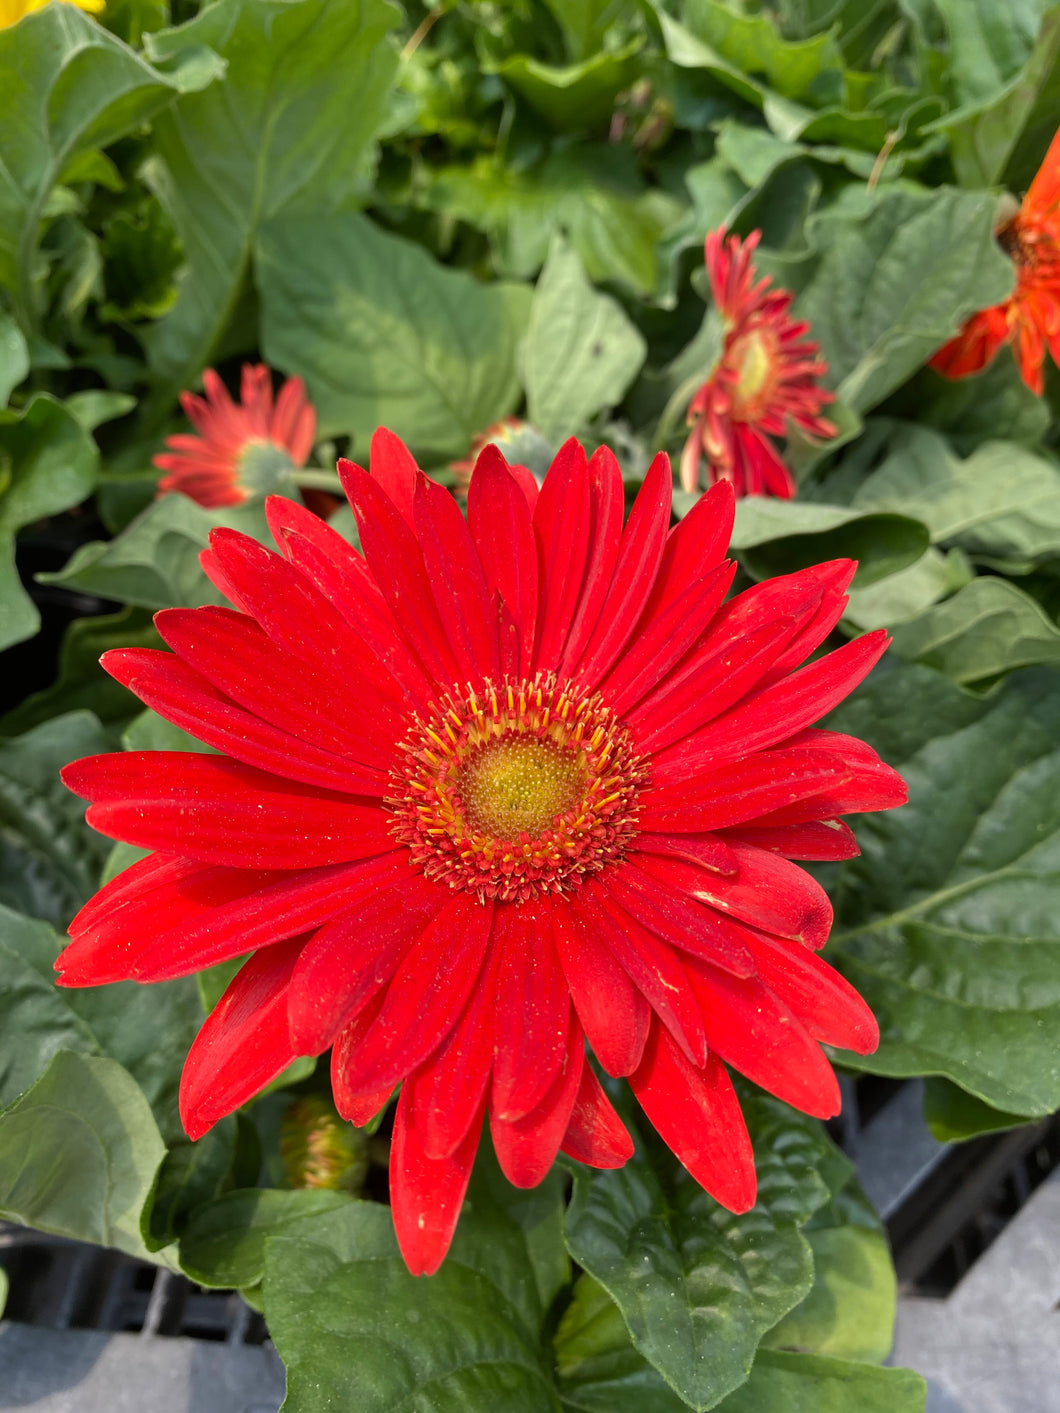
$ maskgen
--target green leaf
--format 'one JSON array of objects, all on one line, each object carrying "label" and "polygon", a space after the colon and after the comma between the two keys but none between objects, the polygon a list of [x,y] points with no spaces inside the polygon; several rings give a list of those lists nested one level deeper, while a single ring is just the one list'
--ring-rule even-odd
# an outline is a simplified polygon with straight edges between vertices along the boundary
[{"label": "green leaf", "polygon": [[266,1239],[320,1218],[322,1214],[353,1206],[353,1199],[343,1192],[303,1190],[288,1191],[256,1188],[231,1191],[198,1208],[181,1236],[179,1248],[180,1267],[197,1283],[209,1288],[252,1287],[262,1280]]},{"label": "green leaf", "polygon": [[443,460],[465,453],[472,436],[511,411],[521,395],[516,372],[516,345],[526,326],[531,295],[526,287],[501,283],[482,285],[469,274],[441,266],[420,246],[386,233],[356,213],[268,222],[261,231],[257,259],[261,293],[265,357],[273,364],[304,376],[317,409],[321,435],[352,434],[359,452],[378,424],[389,426],[422,457]]},{"label": "green leaf", "polygon": [[887,1358],[893,1343],[897,1293],[897,1284],[888,1241],[876,1214],[853,1177],[826,1208],[817,1213],[803,1231],[813,1251],[814,1285],[804,1300],[764,1337],[763,1347],[879,1363]]},{"label": "green leaf", "polygon": [[0,283],[10,289],[18,319],[27,333],[36,331],[39,318],[39,230],[47,202],[61,173],[75,155],[89,148],[102,147],[137,128],[180,94],[207,86],[221,70],[215,56],[200,50],[182,56],[183,62],[164,73],[72,5],[51,5],[26,16],[18,25],[0,30],[0,168],[6,176],[0,188]]},{"label": "green leaf", "polygon": [[593,289],[576,254],[564,242],[557,239],[534,292],[522,363],[529,419],[555,445],[582,429],[597,412],[617,406],[646,358],[647,345],[616,300]]},{"label": "green leaf", "polygon": [[1041,664],[1060,665],[1060,630],[1029,595],[1006,579],[990,577],[976,578],[953,597],[894,629],[893,649],[901,657],[936,669],[964,685],[991,678],[1015,668]]},{"label": "green leaf", "polygon": [[359,1413],[385,1413],[403,1407],[428,1413],[555,1413],[555,1401],[541,1359],[538,1308],[532,1325],[508,1292],[525,1284],[527,1253],[487,1211],[477,1215],[474,1208],[463,1215],[452,1250],[438,1272],[427,1281],[410,1276],[399,1254],[388,1208],[361,1201],[266,1242],[265,1309],[271,1336],[288,1370],[286,1413],[321,1413],[334,1408],[356,1408]]},{"label": "green leaf", "polygon": [[636,11],[636,5],[630,0],[544,0],[547,6],[559,24],[572,56],[578,60],[592,53],[602,43],[615,26],[630,18]]},{"label": "green leaf", "polygon": [[858,821],[861,857],[838,866],[831,892],[837,915],[831,946],[838,963],[875,1011],[881,1027],[881,1047],[871,1058],[843,1057],[851,1066],[893,1076],[942,1074],[995,1108],[1028,1116],[1050,1114],[1060,1102],[1060,814],[1060,673],[1042,668],[1015,673],[986,700],[974,698],[929,669],[894,665],[877,673],[828,722],[869,741],[909,782],[909,805]]},{"label": "green leaf", "polygon": [[682,214],[682,206],[659,189],[647,189],[628,149],[593,144],[554,150],[539,166],[523,171],[483,158],[468,166],[446,166],[434,172],[422,198],[437,213],[466,221],[485,232],[491,241],[494,261],[502,277],[531,278],[545,262],[555,233],[564,232],[593,282],[616,281],[639,295],[653,295],[661,281],[660,242]]},{"label": "green leaf", "polygon": [[960,455],[969,455],[985,441],[1016,441],[1032,449],[1042,441],[1051,420],[1047,404],[1025,385],[1011,351],[1005,347],[981,374],[958,380],[945,379],[928,368],[912,380],[902,395],[902,415],[942,432]]},{"label": "green leaf", "polygon": [[35,1228],[79,1240],[117,1248],[140,1258],[151,1259],[140,1237],[140,1214],[150,1195],[165,1148],[146,1099],[128,1072],[114,1060],[60,1051],[34,1086],[0,1116],[0,1216]]},{"label": "green leaf", "polygon": [[1012,265],[992,239],[995,199],[988,193],[967,193],[945,188],[928,192],[891,185],[871,193],[857,186],[846,187],[834,205],[810,218],[806,237],[817,255],[787,273],[777,261],[769,269],[783,285],[788,274],[798,280],[800,291],[794,307],[798,318],[808,320],[829,366],[829,379],[842,401],[861,414],[877,404],[909,377],[959,328],[967,314],[1003,299],[1011,289]]},{"label": "green leaf", "polygon": [[994,1108],[946,1079],[938,1076],[928,1076],[924,1081],[924,1117],[934,1137],[941,1143],[960,1142],[983,1134],[1009,1130],[1026,1124],[1026,1116],[1008,1113]]},{"label": "green leaf", "polygon": [[872,1365],[816,1355],[762,1350],[747,1384],[718,1406],[718,1413],[813,1413],[923,1413],[926,1396],[925,1381],[912,1370],[879,1368]]},{"label": "green leaf", "polygon": [[929,533],[923,524],[907,515],[864,515],[846,508],[796,500],[784,501],[762,497],[750,497],[739,500],[731,545],[752,574],[759,579],[785,574],[834,558],[847,557],[860,562],[855,582],[861,588],[914,565],[929,547]]},{"label": "green leaf", "polygon": [[751,1212],[737,1217],[723,1209],[690,1178],[680,1172],[671,1187],[669,1160],[657,1169],[644,1143],[621,1171],[599,1172],[578,1168],[567,1223],[567,1244],[573,1258],[608,1291],[619,1307],[636,1346],[684,1400],[696,1409],[709,1409],[746,1379],[761,1336],[806,1295],[813,1283],[810,1246],[798,1230],[831,1194],[818,1169],[838,1165],[846,1174],[850,1165],[829,1145],[819,1125],[768,1098],[756,1095],[744,1104],[754,1139],[759,1183],[757,1204]]},{"label": "green leaf", "polygon": [[167,1246],[177,1239],[195,1211],[217,1197],[222,1184],[228,1176],[234,1160],[236,1140],[236,1121],[230,1116],[221,1121],[195,1142],[183,1139],[171,1146],[162,1163],[150,1208],[142,1225],[143,1239],[150,1249],[157,1250]]},{"label": "green leaf", "polygon": [[0,408],[6,407],[11,393],[27,375],[30,369],[29,351],[25,338],[16,321],[0,308]]},{"label": "green leaf", "polygon": [[79,756],[97,754],[108,749],[112,743],[90,712],[76,711],[51,720],[22,735],[0,742],[0,903],[42,918],[62,927],[94,891],[109,843],[84,823],[84,804],[65,788],[58,777],[60,768]]},{"label": "green leaf", "polygon": [[856,509],[905,513],[925,522],[935,543],[957,543],[970,554],[1031,564],[1060,552],[1060,471],[1054,463],[1013,443],[987,442],[965,460],[955,457],[943,438],[925,427],[900,428],[892,440],[890,454],[856,491],[851,502]]},{"label": "green leaf", "polygon": [[560,131],[577,131],[606,126],[613,114],[617,95],[637,78],[642,68],[637,57],[643,41],[636,39],[618,51],[597,53],[583,62],[562,67],[543,64],[529,55],[519,54],[511,56],[491,70],[501,78],[550,124]]},{"label": "green leaf", "polygon": [[127,608],[117,614],[74,619],[67,628],[60,647],[58,675],[52,686],[30,695],[0,719],[0,732],[6,735],[16,735],[68,711],[89,710],[103,723],[122,723],[139,710],[136,699],[102,670],[98,661],[103,652],[116,647],[161,647],[161,641],[146,611]]},{"label": "green leaf", "polygon": [[197,94],[186,95],[155,122],[156,163],[147,174],[183,242],[187,265],[175,306],[145,339],[158,386],[147,416],[166,416],[176,391],[190,386],[217,349],[249,273],[252,246],[260,223],[283,212],[327,212],[365,200],[372,140],[382,120],[398,56],[388,37],[398,18],[396,7],[383,0],[222,0],[179,28],[147,37],[148,51],[156,59],[174,59],[207,45],[226,61],[225,81]]},{"label": "green leaf", "polygon": [[947,556],[932,547],[915,564],[867,587],[852,589],[845,615],[846,620],[862,629],[889,627],[917,617],[947,593],[955,591],[971,580],[974,573],[962,551],[953,549]]},{"label": "green leaf", "polygon": [[1013,0],[1002,10],[987,0],[936,0],[948,19],[952,51],[946,71],[959,105],[957,111],[938,119],[929,129],[946,133],[957,178],[967,188],[995,185],[1021,145],[1020,136],[1029,125],[1033,126],[1039,158],[1054,131],[1058,87],[1057,60],[1060,55],[1060,6],[1044,7],[1039,0]]},{"label": "green leaf", "polygon": [[98,453],[94,442],[70,411],[50,397],[37,394],[19,414],[0,411],[0,650],[34,635],[40,624],[40,615],[20,583],[14,559],[14,536],[22,526],[77,505],[92,492],[98,467]]},{"label": "green leaf", "polygon": [[741,13],[719,0],[685,0],[682,17],[686,28],[702,46],[704,65],[708,65],[739,94],[747,82],[745,75],[759,75],[770,89],[788,99],[808,101],[819,107],[821,100],[840,100],[844,95],[842,54],[829,31],[795,42],[784,40],[770,17]]},{"label": "green leaf", "polygon": [[150,503],[112,542],[93,542],[79,548],[62,571],[40,575],[41,582],[54,583],[154,611],[168,606],[198,606],[227,602],[207,579],[199,562],[199,553],[207,545],[210,529],[223,525],[236,528],[264,542],[270,542],[261,501],[210,510],[175,492]]},{"label": "green leaf", "polygon": [[203,1017],[194,980],[184,979],[145,986],[130,981],[98,987],[59,988],[52,965],[65,941],[45,924],[0,907],[0,1018],[0,1103],[10,1102],[29,1087],[60,1048],[115,1059],[130,1073],[153,1108],[158,1126],[167,1140],[176,1141],[183,1135],[176,1106],[179,1080],[185,1057]]}]

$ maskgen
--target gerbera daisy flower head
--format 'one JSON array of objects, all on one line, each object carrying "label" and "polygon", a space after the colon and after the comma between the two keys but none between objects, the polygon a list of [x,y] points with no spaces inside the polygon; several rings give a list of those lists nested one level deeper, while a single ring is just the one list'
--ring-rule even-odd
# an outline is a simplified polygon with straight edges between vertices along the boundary
[{"label": "gerbera daisy flower head", "polygon": [[796,486],[772,439],[787,436],[789,419],[807,436],[826,439],[835,435],[836,427],[820,416],[821,408],[834,400],[834,395],[819,383],[828,366],[818,357],[818,346],[806,338],[810,325],[790,318],[791,292],[770,288],[770,277],[757,279],[752,257],[762,234],[755,230],[744,241],[722,228],[706,236],[705,258],[714,304],[724,324],[723,348],[714,369],[690,402],[687,418],[691,430],[682,453],[680,473],[682,487],[689,493],[696,489],[704,461],[707,481],[729,480],[737,495],[765,495],[790,499]]},{"label": "gerbera daisy flower head", "polygon": [[996,238],[1015,264],[1016,282],[1012,294],[1001,303],[973,313],[956,336],[947,342],[931,359],[929,365],[948,378],[961,379],[984,370],[1004,344],[1011,346],[1023,381],[1038,397],[1045,391],[1043,367],[1046,351],[1060,365],[1060,134],[1058,130],[1022,204],[1014,210],[1010,201],[995,231]]},{"label": "gerbera daisy flower head", "polygon": [[852,988],[815,954],[829,935],[831,904],[797,860],[847,858],[858,851],[842,815],[902,803],[903,781],[860,740],[811,726],[867,675],[888,641],[877,631],[806,664],[841,616],[854,564],[840,560],[759,584],[726,601],[735,568],[725,557],[735,508],[731,485],[719,484],[671,531],[671,469],[665,455],[654,460],[624,527],[624,482],[612,452],[564,444],[538,491],[487,447],[471,477],[466,520],[452,496],[422,474],[398,438],[381,429],[372,441],[370,472],[343,462],[339,470],[359,526],[363,555],[300,505],[272,496],[266,509],[279,554],[228,528],[215,531],[202,563],[234,607],[164,610],[155,621],[171,652],[133,647],[105,654],[104,667],[156,711],[219,753],[129,752],[85,758],[63,771],[96,829],[154,852],[107,884],[79,913],[57,967],[65,986],[171,979],[243,954],[249,956],[194,1041],[181,1079],[180,1114],[193,1139],[251,1098],[298,1056],[330,1052],[334,1100],[344,1119],[363,1125],[400,1085],[389,1164],[393,1219],[410,1270],[432,1272],[448,1250],[484,1121],[505,1174],[519,1187],[539,1183],[560,1150],[594,1167],[621,1166],[632,1142],[586,1058],[587,1045],[608,1075],[628,1077],[645,1113],[693,1176],[726,1207],[743,1212],[756,1198],[752,1152],[729,1067],[815,1116],[838,1112],[839,1090],[821,1042],[869,1052],[878,1040],[873,1015]]},{"label": "gerbera daisy flower head", "polygon": [[296,471],[305,466],[315,439],[316,415],[300,378],[287,379],[274,399],[271,371],[264,365],[246,365],[242,369],[240,402],[234,401],[216,371],[208,368],[203,375],[204,397],[189,392],[181,393],[181,406],[197,434],[177,434],[166,439],[168,451],[154,457],[154,465],[167,473],[158,483],[158,496],[179,491],[207,508],[240,504],[252,496],[293,487]]},{"label": "gerbera daisy flower head", "polygon": [[[0,29],[14,25],[26,15],[44,8],[49,0],[0,0]],[[105,0],[66,0],[77,8],[92,14],[98,14],[105,9]]]}]

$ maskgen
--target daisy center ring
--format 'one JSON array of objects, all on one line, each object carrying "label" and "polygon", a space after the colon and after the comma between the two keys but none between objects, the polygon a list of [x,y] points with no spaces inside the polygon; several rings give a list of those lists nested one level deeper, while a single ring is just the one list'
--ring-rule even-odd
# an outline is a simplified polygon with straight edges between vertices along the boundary
[{"label": "daisy center ring", "polygon": [[394,832],[428,877],[488,898],[520,902],[551,892],[565,892],[623,856],[636,835],[638,795],[647,778],[647,766],[636,755],[630,733],[601,699],[548,676],[445,698],[436,717],[418,723],[405,741],[401,788],[388,802],[395,817]]}]

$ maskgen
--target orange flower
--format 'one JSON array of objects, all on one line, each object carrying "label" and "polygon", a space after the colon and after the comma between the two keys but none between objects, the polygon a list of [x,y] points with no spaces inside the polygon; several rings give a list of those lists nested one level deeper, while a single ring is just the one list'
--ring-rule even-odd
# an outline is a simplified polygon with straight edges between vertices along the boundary
[{"label": "orange flower", "polygon": [[1010,344],[1024,383],[1039,397],[1044,390],[1043,363],[1047,347],[1055,363],[1060,364],[1060,134],[1058,130],[1021,206],[998,226],[994,235],[1016,266],[1016,287],[1006,301],[973,314],[956,337],[947,342],[930,360],[930,365],[949,379],[960,379],[979,372],[992,361],[1002,344]]},{"label": "orange flower", "polygon": [[234,402],[217,373],[209,368],[203,373],[204,398],[187,392],[181,394],[181,407],[199,435],[179,434],[167,438],[168,451],[153,458],[155,466],[168,473],[158,482],[158,495],[179,491],[206,507],[237,505],[254,495],[289,488],[296,470],[305,466],[314,442],[317,417],[300,378],[287,379],[274,401],[271,372],[265,365],[247,365],[242,368],[241,402]]},{"label": "orange flower", "polygon": [[725,322],[725,340],[718,362],[689,405],[687,421],[692,429],[682,453],[680,474],[683,489],[691,493],[696,487],[701,459],[706,459],[708,481],[729,480],[738,496],[760,494],[791,498],[796,487],[771,438],[786,436],[789,419],[810,437],[830,438],[837,429],[818,414],[835,397],[818,382],[828,366],[818,358],[818,346],[805,338],[810,325],[790,319],[791,292],[769,288],[770,278],[756,279],[752,256],[762,233],[754,230],[745,241],[721,228],[706,237],[705,260],[715,305]]}]

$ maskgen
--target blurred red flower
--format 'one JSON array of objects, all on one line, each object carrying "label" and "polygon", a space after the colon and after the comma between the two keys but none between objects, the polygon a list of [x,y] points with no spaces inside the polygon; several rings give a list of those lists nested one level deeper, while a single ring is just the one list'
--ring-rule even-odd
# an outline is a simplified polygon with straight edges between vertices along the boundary
[{"label": "blurred red flower", "polygon": [[181,407],[199,434],[179,434],[167,438],[168,452],[157,455],[153,463],[167,474],[158,482],[158,495],[179,491],[207,508],[240,504],[253,495],[271,492],[292,481],[292,473],[306,464],[315,439],[316,415],[300,378],[287,379],[274,401],[271,371],[264,365],[243,365],[240,402],[234,402],[217,373],[211,368],[203,373],[204,398],[188,392],[180,394]]},{"label": "blurred red flower", "polygon": [[752,257],[762,233],[754,231],[744,240],[721,229],[706,236],[705,259],[714,302],[724,322],[724,341],[720,359],[689,405],[687,421],[692,429],[682,452],[680,475],[682,488],[691,493],[698,485],[701,462],[706,461],[707,482],[730,481],[737,496],[766,495],[791,499],[796,487],[771,438],[787,436],[789,419],[808,436],[828,439],[837,429],[818,414],[835,397],[818,382],[828,367],[818,356],[818,345],[806,339],[810,324],[792,320],[789,311],[793,296],[787,291],[769,288],[769,276],[756,281]]},{"label": "blurred red flower", "polygon": [[991,362],[1003,344],[1010,344],[1024,383],[1039,397],[1044,391],[1043,365],[1047,347],[1055,363],[1060,363],[1060,134],[1058,130],[1021,206],[998,226],[995,235],[1016,266],[1016,285],[1011,295],[1001,303],[972,314],[956,337],[947,342],[932,358],[929,365],[948,378],[959,379],[978,373]]},{"label": "blurred red flower", "polygon": [[192,1138],[250,1099],[296,1057],[331,1050],[332,1089],[341,1115],[364,1124],[401,1084],[391,1150],[391,1200],[400,1246],[413,1273],[434,1271],[448,1249],[486,1114],[502,1169],[520,1187],[541,1182],[559,1150],[598,1168],[624,1164],[633,1144],[586,1059],[586,1042],[609,1075],[627,1076],[647,1116],[697,1180],[731,1211],[746,1211],[756,1199],[752,1149],[727,1066],[812,1115],[836,1114],[840,1092],[820,1042],[868,1052],[878,1043],[874,1018],[854,990],[815,954],[829,934],[832,910],[822,887],[790,860],[849,858],[858,850],[840,815],[901,804],[904,782],[859,739],[810,726],[863,680],[887,645],[877,631],[801,667],[841,617],[854,564],[841,560],[756,585],[725,603],[735,567],[725,559],[735,506],[731,485],[718,485],[671,531],[671,469],[665,455],[654,461],[623,529],[623,478],[612,452],[565,444],[540,489],[486,447],[471,478],[466,521],[452,496],[422,474],[399,439],[383,429],[372,439],[371,474],[345,461],[339,470],[359,524],[363,555],[301,506],[274,496],[266,507],[280,555],[232,529],[215,530],[202,563],[235,607],[164,610],[155,620],[172,653],[132,648],[106,653],[104,666],[152,708],[221,753],[129,752],[82,759],[63,772],[97,830],[155,852],[114,879],[79,913],[57,967],[64,985],[164,980],[251,953],[193,1043],[181,1084],[181,1116]]}]

